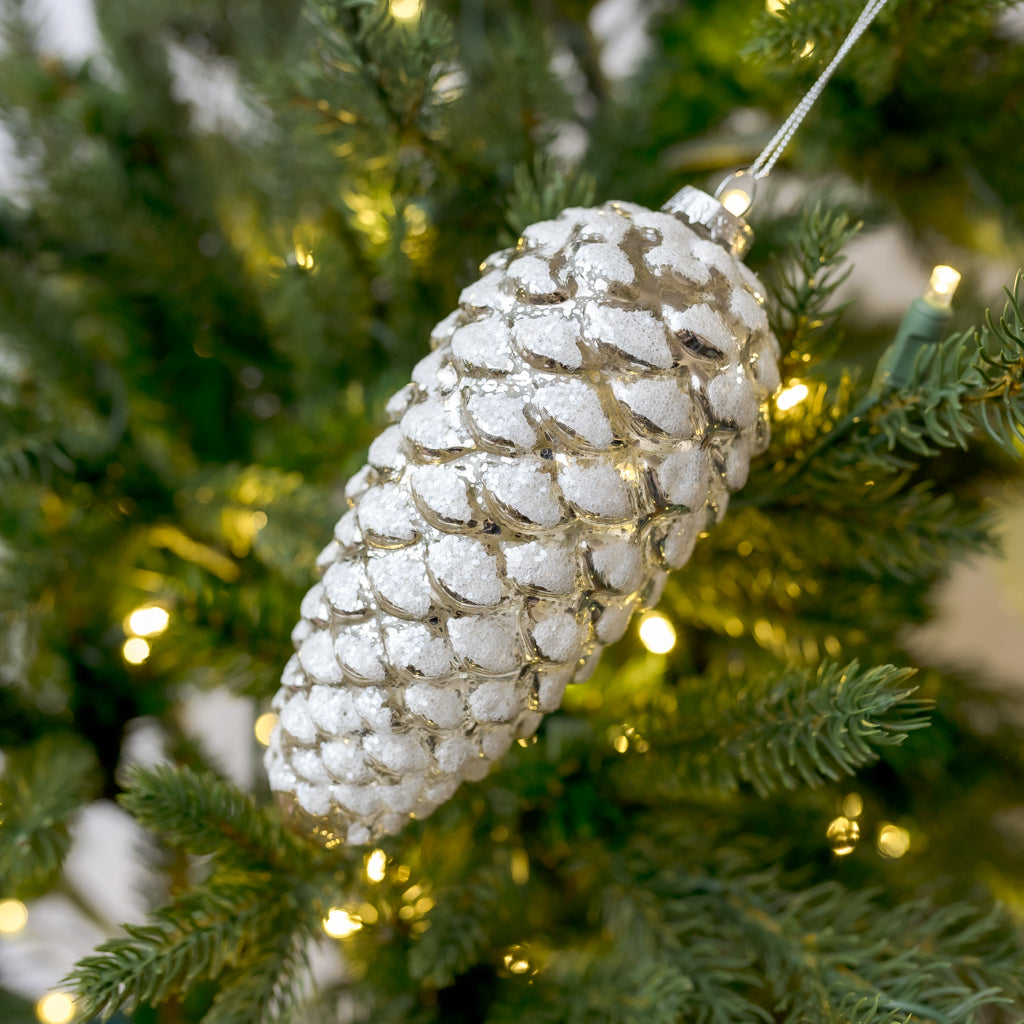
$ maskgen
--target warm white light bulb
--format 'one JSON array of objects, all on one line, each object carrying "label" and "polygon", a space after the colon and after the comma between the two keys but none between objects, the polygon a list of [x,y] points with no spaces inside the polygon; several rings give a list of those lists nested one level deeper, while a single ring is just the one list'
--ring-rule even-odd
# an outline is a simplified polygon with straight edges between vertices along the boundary
[{"label": "warm white light bulb", "polygon": [[665,654],[672,650],[676,642],[676,632],[670,621],[662,615],[652,614],[643,619],[639,628],[639,634],[641,641],[648,650],[656,654]]},{"label": "warm white light bulb", "polygon": [[910,848],[911,843],[909,831],[894,824],[885,824],[879,829],[877,844],[878,851],[882,856],[892,859],[898,859],[904,856]]},{"label": "warm white light bulb", "polygon": [[422,0],[390,0],[390,13],[397,21],[411,21],[417,19],[420,15],[422,11]]},{"label": "warm white light bulb", "polygon": [[724,192],[720,197],[720,201],[727,211],[735,216],[740,217],[744,215],[749,209],[752,203],[752,196],[745,190],[738,188],[731,188]]},{"label": "warm white light bulb", "polygon": [[169,612],[163,607],[152,605],[137,608],[129,614],[127,621],[127,631],[137,636],[144,637],[159,635],[168,629],[169,619]]},{"label": "warm white light bulb", "polygon": [[387,859],[383,850],[379,849],[374,849],[367,858],[366,869],[366,873],[369,880],[373,882],[379,882],[383,879],[385,875]]},{"label": "warm white light bulb", "polygon": [[255,736],[258,742],[265,746],[269,745],[271,735],[278,722],[278,717],[276,713],[270,712],[259,715],[254,724],[254,730]]},{"label": "warm white light bulb", "polygon": [[38,1001],[35,1008],[37,1017],[42,1024],[66,1024],[75,1016],[75,1003],[68,994],[61,992],[55,992],[47,995]]},{"label": "warm white light bulb", "polygon": [[781,411],[785,411],[794,407],[806,399],[809,394],[809,388],[804,384],[800,382],[795,382],[787,387],[779,393],[775,400],[777,408]]},{"label": "warm white light bulb", "polygon": [[15,934],[24,928],[28,920],[28,912],[25,904],[19,900],[11,898],[0,901],[0,933],[7,934]]},{"label": "warm white light bulb", "polygon": [[351,914],[340,908],[331,908],[322,922],[322,926],[325,933],[332,938],[343,939],[347,938],[362,928],[362,923],[357,916]]},{"label": "warm white light bulb", "polygon": [[122,648],[122,653],[125,661],[132,665],[140,665],[146,661],[149,656],[151,648],[149,643],[140,637],[134,636],[125,641]]},{"label": "warm white light bulb", "polygon": [[954,296],[961,279],[961,275],[955,268],[945,265],[938,265],[933,268],[929,281],[929,285],[923,300],[937,309],[946,310],[950,308]]}]

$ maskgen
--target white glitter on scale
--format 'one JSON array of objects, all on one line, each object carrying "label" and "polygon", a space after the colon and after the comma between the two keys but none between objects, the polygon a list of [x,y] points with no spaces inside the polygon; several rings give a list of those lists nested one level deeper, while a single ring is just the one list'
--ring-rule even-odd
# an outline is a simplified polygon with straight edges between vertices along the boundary
[{"label": "white glitter on scale", "polygon": [[511,372],[514,368],[511,352],[509,331],[503,320],[493,317],[475,321],[456,330],[451,339],[451,353],[466,365],[494,372],[505,373]]},{"label": "white glitter on scale", "polygon": [[368,560],[367,567],[369,576],[378,594],[398,610],[418,619],[424,618],[430,610],[432,594],[421,551],[405,549],[376,554]]},{"label": "white glitter on scale", "polygon": [[513,717],[518,709],[519,700],[514,688],[505,680],[495,680],[481,683],[468,697],[468,706],[475,719],[482,722],[503,722]]},{"label": "white glitter on scale", "polygon": [[357,512],[359,524],[364,532],[380,537],[411,541],[416,537],[418,517],[412,504],[411,497],[404,489],[392,484],[379,486],[367,492],[360,501]]},{"label": "white glitter on scale", "polygon": [[547,296],[556,293],[560,286],[551,274],[551,267],[548,261],[532,255],[527,255],[514,260],[507,269],[509,280],[523,292],[522,298],[527,299],[534,296]]},{"label": "white glitter on scale", "polygon": [[523,243],[527,249],[538,249],[546,255],[552,255],[566,244],[575,228],[575,224],[572,218],[563,215],[559,219],[543,221],[531,225],[524,230],[522,237]]},{"label": "white glitter on scale", "polygon": [[407,688],[404,695],[405,703],[409,711],[434,723],[441,728],[450,729],[459,726],[465,717],[465,710],[461,696],[458,691],[446,686],[436,686],[425,683],[414,683]]},{"label": "white glitter on scale", "polygon": [[380,469],[399,470],[406,464],[407,460],[403,450],[404,444],[404,438],[398,426],[394,425],[385,429],[369,446],[368,457],[369,464]]},{"label": "white glitter on scale", "polygon": [[299,658],[303,668],[310,677],[321,683],[337,683],[342,681],[342,672],[333,652],[332,637],[328,631],[318,630],[305,639],[299,649]]},{"label": "white glitter on scale", "polygon": [[431,544],[428,559],[429,567],[435,578],[445,586],[457,599],[473,605],[494,606],[501,600],[502,590],[497,570],[497,560],[482,543],[471,538],[458,535],[449,535]]},{"label": "white glitter on scale", "polygon": [[354,708],[351,696],[348,691],[334,686],[316,685],[310,689],[307,699],[308,707],[313,720],[319,729],[329,736],[352,732],[361,727],[362,723]]},{"label": "white glitter on scale", "polygon": [[334,646],[335,655],[345,671],[358,680],[381,681],[386,677],[382,659],[384,653],[376,623],[366,623],[353,626],[342,627],[335,639]]},{"label": "white glitter on scale", "polygon": [[433,635],[427,626],[420,623],[406,621],[388,616],[381,616],[383,637],[389,660],[397,668],[411,671],[424,678],[441,678],[451,669],[451,659],[448,647],[444,640]]},{"label": "white glitter on scale", "polygon": [[692,425],[690,417],[691,398],[675,379],[638,379],[630,381],[616,380],[612,382],[613,395],[637,416],[647,421],[655,429],[674,437],[686,437],[692,435]]},{"label": "white glitter on scale", "polygon": [[522,400],[520,396],[501,392],[474,393],[468,400],[467,409],[478,429],[490,441],[509,442],[521,449],[529,449],[536,443],[537,435],[524,416]]},{"label": "white glitter on scale", "polygon": [[514,510],[527,521],[546,527],[553,527],[563,519],[562,510],[553,492],[551,476],[542,470],[537,462],[519,461],[500,463],[489,468],[485,477],[485,484],[495,499]]},{"label": "white glitter on scale", "polygon": [[591,553],[591,559],[595,569],[603,581],[610,589],[621,592],[632,592],[640,583],[641,560],[638,544],[629,539],[624,538],[607,542],[603,546],[594,548]]},{"label": "white glitter on scale", "polygon": [[322,583],[327,600],[336,611],[344,615],[360,615],[368,611],[370,602],[366,586],[365,574],[361,564],[354,561],[344,561],[331,566],[326,570]]},{"label": "white glitter on scale", "polygon": [[742,366],[737,365],[715,377],[708,383],[707,392],[709,403],[716,418],[724,421],[733,423],[740,429],[750,429],[757,423],[759,409],[759,404],[752,381],[746,376]]},{"label": "white glitter on scale", "polygon": [[358,740],[349,739],[344,741],[331,742],[323,745],[321,752],[326,767],[331,776],[337,781],[350,784],[360,784],[370,782],[373,776],[372,770],[366,763]]},{"label": "white glitter on scale", "polygon": [[451,522],[468,523],[473,517],[473,511],[468,501],[466,485],[452,465],[430,465],[417,467],[412,473],[411,478],[412,489],[419,499],[441,519]]},{"label": "white glitter on scale", "polygon": [[570,379],[539,388],[534,401],[553,421],[571,434],[577,435],[594,447],[604,449],[611,445],[613,438],[612,429],[596,391],[592,385],[577,379]]},{"label": "white glitter on scale", "polygon": [[523,544],[504,544],[503,551],[508,575],[519,584],[536,587],[550,594],[567,595],[574,592],[577,585],[575,560],[570,551],[555,545],[534,541]]},{"label": "white glitter on scale", "polygon": [[587,337],[619,350],[630,358],[647,365],[661,369],[672,367],[673,359],[663,324],[647,310],[631,310],[590,301],[585,307],[586,333]]},{"label": "white glitter on scale", "polygon": [[706,304],[699,304],[682,310],[671,308],[664,309],[665,322],[672,332],[689,331],[720,351],[728,358],[734,358],[739,348],[737,339],[722,317]]},{"label": "white glitter on scale", "polygon": [[429,399],[411,407],[401,420],[400,427],[403,434],[412,443],[427,450],[436,451],[457,450],[472,447],[472,441],[461,420],[458,405],[447,405],[439,399]]},{"label": "white glitter on scale", "polygon": [[515,624],[511,616],[499,614],[453,617],[448,620],[447,631],[453,649],[457,655],[486,671],[495,672],[507,672],[514,668],[516,663],[515,634]]},{"label": "white glitter on scale", "polygon": [[591,243],[581,245],[572,259],[575,269],[593,282],[628,285],[633,283],[636,275],[633,267],[623,250],[617,245],[606,243]]},{"label": "white glitter on scale", "polygon": [[290,698],[282,708],[279,714],[279,724],[288,734],[301,744],[308,745],[313,743],[317,737],[317,729],[308,708],[306,699],[300,692]]},{"label": "white glitter on scale", "polygon": [[711,473],[711,468],[708,454],[697,445],[688,445],[671,452],[663,461],[656,472],[659,487],[669,504],[682,505],[694,511],[702,507],[706,502]]},{"label": "white glitter on scale", "polygon": [[570,463],[561,468],[558,479],[564,496],[584,512],[610,519],[628,519],[632,512],[625,482],[612,463],[602,460],[589,463],[580,462]]},{"label": "white glitter on scale", "polygon": [[548,361],[568,370],[578,370],[582,365],[582,356],[579,346],[579,328],[577,324],[563,315],[551,312],[540,315],[525,316],[519,319],[511,330],[516,345],[524,356],[540,362],[542,366]]},{"label": "white glitter on scale", "polygon": [[533,637],[539,651],[545,658],[558,662],[568,661],[576,655],[579,647],[579,626],[573,617],[565,612],[551,616],[537,624],[533,630]]}]

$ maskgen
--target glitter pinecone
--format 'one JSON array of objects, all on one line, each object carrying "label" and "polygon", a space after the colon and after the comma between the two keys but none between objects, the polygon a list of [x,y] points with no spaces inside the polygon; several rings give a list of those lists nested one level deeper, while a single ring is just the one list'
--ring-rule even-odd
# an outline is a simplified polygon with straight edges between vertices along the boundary
[{"label": "glitter pinecone", "polygon": [[778,346],[763,312],[759,281],[740,261],[750,230],[704,194],[687,188],[660,213],[627,202],[573,210],[527,228],[516,247],[496,253],[483,264],[481,278],[462,292],[458,309],[436,327],[431,349],[387,407],[393,422],[369,447],[369,462],[346,487],[350,506],[317,562],[324,574],[303,599],[290,660],[273,705],[280,715],[266,758],[271,785],[292,819],[325,843],[363,844],[430,813],[467,779],[480,780],[516,738],[534,733],[544,713],[558,708],[567,684],[588,679],[604,646],[622,637],[634,612],[657,603],[668,571],[686,563],[698,536],[724,515],[729,492],[743,486],[751,457],[768,443],[767,400],[778,384]]}]

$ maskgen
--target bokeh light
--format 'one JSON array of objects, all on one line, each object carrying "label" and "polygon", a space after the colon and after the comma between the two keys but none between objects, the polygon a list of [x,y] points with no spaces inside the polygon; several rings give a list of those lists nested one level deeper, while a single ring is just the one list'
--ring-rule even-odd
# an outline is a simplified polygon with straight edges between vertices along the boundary
[{"label": "bokeh light", "polygon": [[28,920],[28,911],[24,903],[19,900],[11,898],[0,901],[0,933],[7,934],[15,934],[24,928]]},{"label": "bokeh light", "polygon": [[795,382],[780,392],[775,401],[777,408],[781,411],[789,410],[804,401],[809,396],[809,388],[803,382]]},{"label": "bokeh light", "polygon": [[66,1024],[75,1016],[75,1004],[73,1000],[68,994],[61,992],[55,992],[47,995],[38,1001],[35,1009],[37,1018],[44,1024]]},{"label": "bokeh light", "polygon": [[278,717],[276,713],[268,712],[258,716],[255,722],[254,729],[255,736],[258,742],[265,746],[269,744],[272,733],[278,722]]},{"label": "bokeh light", "polygon": [[649,651],[656,654],[665,654],[672,650],[676,642],[676,632],[672,624],[665,616],[658,614],[652,614],[645,617],[641,622],[639,628],[640,640]]},{"label": "bokeh light", "polygon": [[351,914],[344,909],[335,907],[330,909],[327,915],[323,920],[322,925],[324,932],[332,938],[341,939],[348,938],[363,927],[361,920],[355,915]]},{"label": "bokeh light", "polygon": [[138,607],[129,614],[125,631],[138,637],[149,637],[161,634],[168,628],[170,615],[165,608],[155,605]]},{"label": "bokeh light", "polygon": [[146,640],[140,637],[134,636],[125,641],[122,648],[122,653],[125,661],[132,665],[140,665],[146,661],[149,656],[151,650],[150,645]]}]

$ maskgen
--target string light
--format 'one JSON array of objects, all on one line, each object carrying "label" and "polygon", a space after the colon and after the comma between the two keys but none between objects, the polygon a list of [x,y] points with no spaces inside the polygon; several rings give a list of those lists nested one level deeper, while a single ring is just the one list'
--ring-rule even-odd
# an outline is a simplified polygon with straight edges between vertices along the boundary
[{"label": "string light", "polygon": [[845,816],[852,819],[858,817],[862,814],[864,806],[862,797],[856,793],[852,793],[843,798],[842,805],[842,811]]},{"label": "string light", "polygon": [[944,311],[950,309],[953,298],[961,280],[961,273],[949,265],[938,265],[933,268],[930,276],[928,288],[923,297],[924,301],[935,308]]},{"label": "string light", "polygon": [[641,622],[639,628],[640,640],[649,651],[656,654],[665,654],[672,650],[676,642],[676,632],[672,624],[665,616],[658,614],[652,614],[645,617]]},{"label": "string light", "polygon": [[778,16],[782,15],[788,5],[789,0],[765,0],[765,8],[768,13]]},{"label": "string light", "polygon": [[363,927],[362,921],[355,915],[351,914],[343,909],[335,907],[330,909],[327,916],[322,920],[322,926],[325,933],[332,938],[341,939],[348,938]]},{"label": "string light", "polygon": [[383,850],[379,849],[374,849],[368,856],[366,864],[366,874],[368,879],[373,882],[381,882],[385,876],[387,860],[386,856]]},{"label": "string light", "polygon": [[294,248],[294,255],[296,264],[307,271],[313,269],[315,262],[312,252],[301,244],[296,244]]},{"label": "string light", "polygon": [[15,934],[24,928],[28,920],[28,911],[24,903],[19,900],[11,898],[0,901],[0,933],[7,934]]},{"label": "string light", "polygon": [[422,0],[390,0],[389,6],[392,17],[399,21],[412,21],[418,19],[422,11]]},{"label": "string light", "polygon": [[254,726],[254,730],[255,736],[258,742],[265,746],[269,745],[270,739],[274,729],[278,722],[278,715],[272,712],[267,712],[257,717]]},{"label": "string light", "polygon": [[131,612],[126,621],[126,632],[139,637],[148,637],[162,634],[168,628],[170,616],[166,609],[157,605],[146,605],[135,609]]},{"label": "string light", "polygon": [[881,825],[878,833],[877,846],[878,852],[884,857],[891,859],[898,859],[902,857],[909,851],[911,843],[909,831],[891,823]]},{"label": "string light", "polygon": [[844,816],[840,816],[831,821],[826,831],[826,836],[832,847],[833,852],[838,856],[845,856],[852,853],[860,836],[860,825],[855,821]]},{"label": "string light", "polygon": [[141,665],[147,660],[150,654],[151,650],[150,644],[144,639],[140,637],[134,636],[127,639],[124,643],[122,649],[122,654],[126,662],[131,665]]},{"label": "string light", "polygon": [[719,197],[721,203],[727,211],[738,217],[743,216],[749,209],[752,204],[752,196],[747,192],[738,188],[733,188],[726,191]]},{"label": "string light", "polygon": [[35,1009],[37,1018],[44,1024],[66,1024],[74,1017],[76,1010],[74,1001],[68,994],[61,992],[54,992],[45,996],[37,1002]]},{"label": "string light", "polygon": [[809,396],[809,389],[806,384],[799,382],[795,382],[780,392],[775,401],[777,408],[781,411],[789,410],[804,401]]},{"label": "string light", "polygon": [[531,961],[529,947],[517,944],[509,947],[503,957],[503,963],[506,970],[512,975],[524,975],[532,973],[536,973],[536,969]]}]

